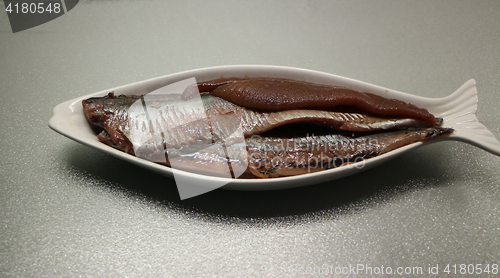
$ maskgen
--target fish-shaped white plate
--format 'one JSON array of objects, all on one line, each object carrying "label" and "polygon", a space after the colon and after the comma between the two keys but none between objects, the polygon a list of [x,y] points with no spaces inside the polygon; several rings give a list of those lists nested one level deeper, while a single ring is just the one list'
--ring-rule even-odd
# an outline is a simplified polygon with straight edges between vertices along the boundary
[{"label": "fish-shaped white plate", "polygon": [[[76,141],[169,177],[182,178],[196,184],[227,184],[222,188],[238,190],[266,190],[292,188],[323,182],[347,176],[375,166],[406,152],[425,145],[446,140],[455,140],[470,143],[487,151],[500,156],[500,143],[490,131],[478,121],[476,115],[478,99],[475,83],[472,79],[468,81],[452,94],[443,98],[426,98],[408,94],[347,78],[317,71],[296,68],[277,66],[243,65],[239,66],[222,66],[192,70],[147,80],[101,91],[61,103],[54,108],[52,117],[49,122],[49,126],[54,130]],[[375,157],[362,161],[363,167],[353,164],[313,173],[296,176],[265,179],[227,179],[190,173],[185,171],[174,169],[127,154],[100,142],[83,114],[82,100],[92,97],[102,97],[113,91],[117,95],[140,95],[145,94],[172,83],[193,77],[198,81],[204,81],[224,77],[262,77],[285,78],[322,84],[341,86],[358,91],[373,93],[387,98],[398,99],[425,108],[435,116],[443,118],[443,127],[450,127],[455,130],[451,135],[423,142],[414,143]]]}]

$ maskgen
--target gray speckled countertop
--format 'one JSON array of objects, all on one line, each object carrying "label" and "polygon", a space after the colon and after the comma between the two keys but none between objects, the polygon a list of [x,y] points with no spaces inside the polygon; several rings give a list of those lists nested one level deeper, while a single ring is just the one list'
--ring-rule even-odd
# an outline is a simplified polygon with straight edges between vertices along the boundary
[{"label": "gray speckled countertop", "polygon": [[[77,143],[54,132],[47,125],[55,105],[64,101],[117,86],[190,69],[221,65],[244,64],[284,65],[327,72],[422,96],[441,97],[449,95],[470,78],[476,79],[479,95],[478,118],[500,139],[500,1],[187,1],[89,1],[82,1],[65,15],[47,23],[18,33],[12,33],[6,11],[0,11],[0,150],[0,277],[150,277],[167,276],[216,277],[311,276],[366,277],[368,270],[335,276],[336,267],[362,266],[377,271],[422,267],[423,276],[429,276],[429,267],[439,266],[439,277],[443,277],[445,265],[462,264],[500,265],[500,158],[468,144],[456,142],[443,142],[413,151],[361,174],[321,184],[289,190],[261,192],[245,192],[218,190],[182,202],[172,180]],[[500,277],[482,274],[468,277]]]}]

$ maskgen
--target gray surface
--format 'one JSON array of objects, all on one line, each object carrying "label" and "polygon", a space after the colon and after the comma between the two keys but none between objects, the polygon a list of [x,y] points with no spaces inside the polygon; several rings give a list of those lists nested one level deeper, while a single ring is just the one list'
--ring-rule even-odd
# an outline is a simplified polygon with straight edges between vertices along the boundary
[{"label": "gray surface", "polygon": [[236,1],[110,1],[81,1],[70,13],[43,25],[13,35],[5,12],[0,10],[0,130],[1,165],[0,177],[0,276],[85,276],[127,277],[132,276],[288,276],[295,267],[367,265],[373,267],[424,267],[440,265],[440,275],[446,264],[500,264],[500,158],[465,143],[444,142],[411,152],[384,165],[348,178],[298,189],[267,192],[240,192],[220,190],[181,202],[173,181],[76,143],[50,130],[47,123],[56,104],[82,95],[133,82],[190,69],[229,64],[263,64],[291,66],[328,72],[423,96],[442,97],[448,95],[470,78],[477,79],[479,94],[479,118],[500,139],[500,58],[500,1],[334,1]]}]

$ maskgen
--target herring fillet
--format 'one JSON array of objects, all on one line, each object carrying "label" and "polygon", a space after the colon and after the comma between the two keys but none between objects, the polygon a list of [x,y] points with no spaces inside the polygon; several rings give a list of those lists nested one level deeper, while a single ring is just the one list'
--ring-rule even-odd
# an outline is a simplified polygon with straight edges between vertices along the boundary
[{"label": "herring fillet", "polygon": [[428,128],[413,128],[361,136],[350,136],[338,134],[289,138],[269,137],[255,137],[246,139],[248,151],[249,170],[254,176],[262,178],[271,178],[297,175],[335,168],[344,165],[354,163],[389,152],[400,147],[413,143],[428,140],[452,132],[453,128],[432,127]]},{"label": "herring fillet", "polygon": [[[169,130],[168,134],[163,134],[163,145],[167,148],[179,148],[199,141],[209,143],[219,139],[229,138],[236,128],[241,125],[245,137],[256,135],[280,126],[295,123],[308,123],[338,130],[353,131],[370,131],[387,130],[411,127],[426,127],[425,123],[409,118],[380,118],[357,113],[350,113],[316,110],[290,110],[275,112],[261,112],[247,109],[217,97],[205,95],[202,99],[211,126],[207,126],[204,122],[197,121],[196,115],[187,115],[181,107],[188,105],[191,100],[184,100],[179,96],[169,96],[168,99],[163,98],[153,103],[155,107],[148,107],[149,111],[155,111],[156,118],[154,124],[159,126],[163,130]],[[110,93],[107,97],[91,98],[83,101],[84,112],[88,122],[105,129],[98,136],[99,140],[123,151],[134,154],[130,134],[131,127],[142,128],[144,132],[154,132],[146,128],[147,115],[131,118],[126,110],[136,101],[141,101],[141,96],[115,96]],[[206,113],[201,109],[198,113]]]},{"label": "herring fillet", "polygon": [[[220,98],[208,95],[202,96],[204,109],[192,110],[182,108],[190,105],[190,100],[185,100],[179,95],[162,96],[155,101],[150,101],[148,111],[153,111],[148,115],[128,112],[131,105],[137,101],[142,101],[142,96],[115,96],[111,93],[104,97],[83,100],[84,113],[89,122],[105,129],[97,136],[100,141],[130,154],[134,154],[131,132],[139,129],[146,134],[154,134],[154,127],[168,132],[154,138],[154,142],[142,142],[142,147],[156,149],[156,155],[166,156],[165,165],[170,166],[169,158],[183,162],[179,169],[215,176],[224,176],[225,173],[219,173],[219,166],[231,163],[238,165],[245,161],[249,162],[245,177],[271,178],[304,174],[329,169],[370,158],[408,144],[429,139],[453,131],[449,128],[431,127],[424,123],[410,118],[396,119],[379,118],[363,114],[316,110],[289,110],[274,112],[260,112],[241,107]],[[274,128],[293,123],[308,123],[342,131],[357,132],[356,136],[338,134],[287,138],[256,136]],[[234,158],[230,161],[226,154],[241,147],[241,143],[245,145],[247,150],[245,157]],[[241,128],[246,138],[244,142],[231,142],[231,136],[237,128]],[[199,120],[200,113],[206,113],[209,122]],[[385,131],[377,134],[358,136],[366,132]],[[214,147],[214,142],[221,140],[224,144]],[[208,147],[214,151],[209,153],[202,151]],[[436,119],[439,125],[442,119]]]},{"label": "herring fillet", "polygon": [[[244,177],[272,178],[298,175],[326,170],[353,163],[357,163],[413,143],[432,139],[453,132],[452,128],[432,127],[430,128],[412,128],[368,135],[354,136],[339,134],[317,135],[294,137],[267,137],[255,136],[245,139],[245,143],[238,143],[226,148],[228,152],[238,149],[240,144],[245,144],[247,148],[246,159],[248,163],[248,167]],[[215,176],[223,176],[224,173],[219,173],[220,166],[231,162],[239,165],[243,159],[236,156],[230,161],[223,155],[224,151],[220,145],[210,153],[202,151],[207,145],[195,145],[170,151],[168,157],[177,159],[184,162],[182,170]]]},{"label": "herring fillet", "polygon": [[225,78],[202,82],[198,84],[200,91],[207,89],[210,95],[220,97],[235,104],[252,109],[271,111],[281,111],[297,109],[319,109],[324,110],[332,107],[345,106],[356,108],[372,115],[388,118],[413,118],[427,123],[432,126],[436,124],[436,118],[426,109],[395,99],[386,98],[375,94],[353,90],[343,87],[313,83],[285,78],[253,77],[255,78]]}]

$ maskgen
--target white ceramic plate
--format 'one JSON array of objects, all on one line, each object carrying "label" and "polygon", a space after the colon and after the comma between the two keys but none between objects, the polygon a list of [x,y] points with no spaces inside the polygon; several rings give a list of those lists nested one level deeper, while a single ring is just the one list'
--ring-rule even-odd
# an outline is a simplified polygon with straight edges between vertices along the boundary
[{"label": "white ceramic plate", "polygon": [[373,85],[359,81],[322,72],[288,67],[274,66],[244,65],[240,66],[226,66],[198,69],[169,75],[101,91],[61,103],[54,108],[52,117],[49,122],[49,126],[54,130],[76,141],[172,178],[175,170],[176,177],[184,177],[194,182],[207,183],[212,182],[216,183],[227,182],[227,179],[195,174],[167,167],[129,155],[99,142],[84,116],[81,101],[88,98],[105,96],[110,92],[114,91],[116,95],[136,95],[145,94],[171,83],[194,77],[198,82],[223,77],[269,77],[286,78],[310,82],[342,86],[355,90],[373,93],[388,98],[398,99],[427,109],[437,117],[443,117],[443,126],[455,128],[455,132],[449,136],[428,141],[424,143],[420,142],[409,145],[379,156],[362,161],[363,165],[353,164],[324,171],[297,176],[268,179],[233,179],[223,188],[238,190],[265,190],[290,188],[314,184],[347,176],[375,166],[408,151],[428,144],[446,140],[458,140],[473,144],[496,155],[500,155],[500,144],[491,132],[478,122],[476,115],[477,107],[477,92],[474,80],[470,80],[448,97],[436,99],[420,97]]}]

